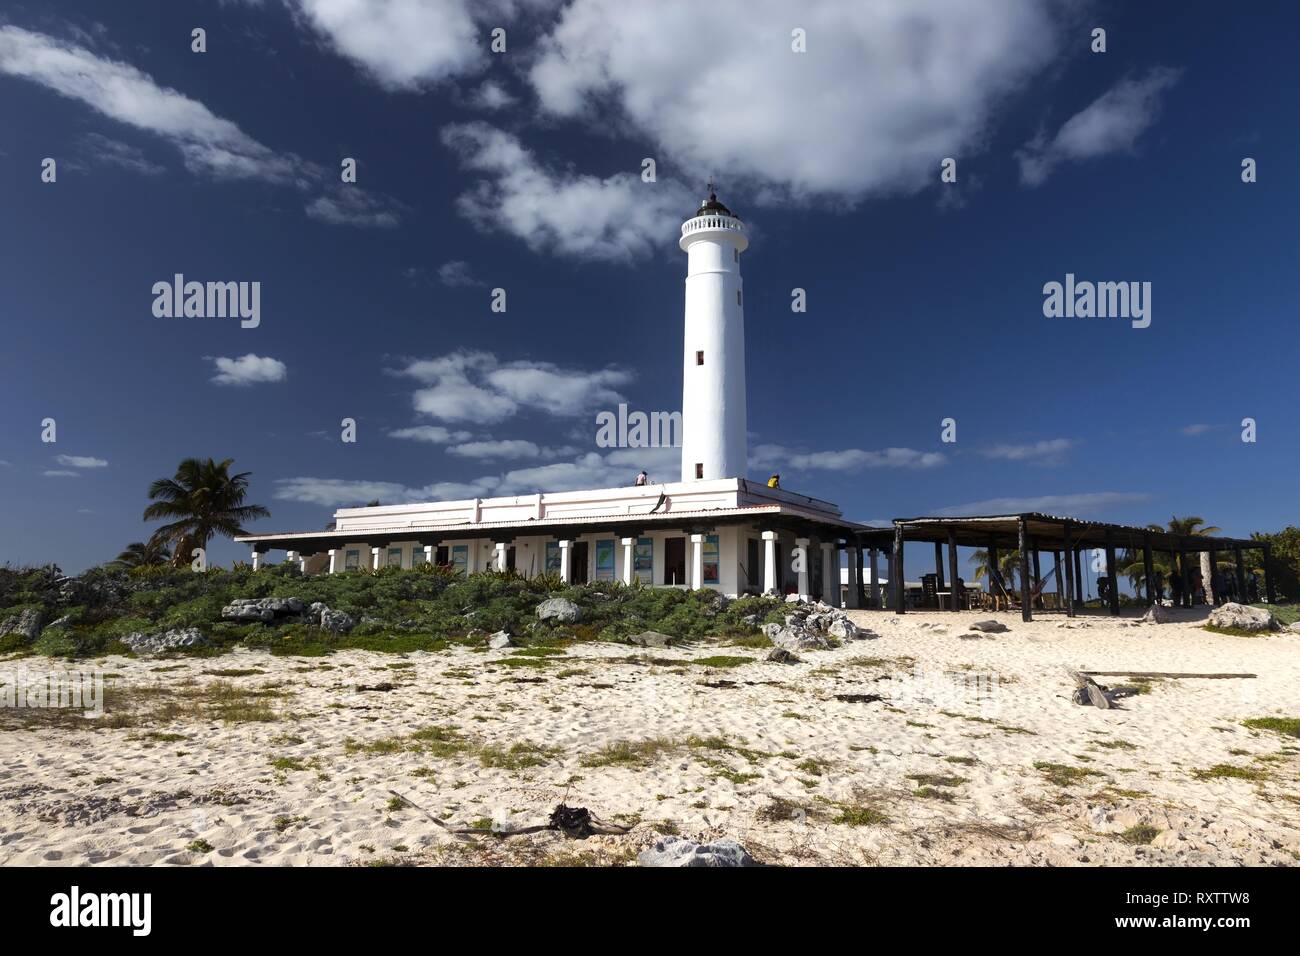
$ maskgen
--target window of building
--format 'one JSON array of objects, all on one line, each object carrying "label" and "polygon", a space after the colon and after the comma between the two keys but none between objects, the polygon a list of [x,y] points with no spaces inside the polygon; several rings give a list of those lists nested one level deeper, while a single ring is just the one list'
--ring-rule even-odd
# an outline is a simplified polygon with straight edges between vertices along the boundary
[{"label": "window of building", "polygon": [[703,584],[719,584],[719,539],[717,535],[707,535],[702,543]]},{"label": "window of building", "polygon": [[388,548],[386,559],[386,566],[391,567],[402,567],[402,548]]},{"label": "window of building", "polygon": [[616,543],[614,539],[597,540],[595,546],[595,581],[615,581],[615,569]]},{"label": "window of building", "polygon": [[426,551],[423,547],[417,545],[412,548],[412,555],[411,564],[412,568],[427,563]]},{"label": "window of building", "polygon": [[469,566],[469,545],[456,545],[451,548],[451,566],[460,574],[467,575]]},{"label": "window of building", "polygon": [[360,565],[360,550],[347,550],[345,553],[345,562],[344,566],[345,570],[358,570]]},{"label": "window of building", "polygon": [[739,259],[739,250],[734,248],[733,249],[734,262],[738,263]]},{"label": "window of building", "polygon": [[737,292],[737,302],[738,306],[742,306],[742,291],[738,289]]},{"label": "window of building", "polygon": [[645,584],[653,584],[653,539],[647,537],[637,538],[634,550],[633,562],[635,579]]},{"label": "window of building", "polygon": [[696,479],[703,479],[703,463],[695,463],[695,475]]},{"label": "window of building", "polygon": [[559,575],[561,571],[561,557],[558,542],[552,541],[546,543],[545,550],[545,560],[544,569],[546,574],[551,575]]},{"label": "window of building", "polygon": [[701,367],[704,363],[704,353],[702,350],[696,352],[696,365]]}]

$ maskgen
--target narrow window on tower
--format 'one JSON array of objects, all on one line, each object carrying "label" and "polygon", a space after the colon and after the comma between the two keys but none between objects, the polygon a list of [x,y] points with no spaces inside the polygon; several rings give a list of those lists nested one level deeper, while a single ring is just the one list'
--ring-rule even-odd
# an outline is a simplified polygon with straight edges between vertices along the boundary
[{"label": "narrow window on tower", "polygon": [[695,463],[695,475],[696,479],[703,479],[703,463]]},{"label": "narrow window on tower", "polygon": [[742,306],[742,292],[738,288],[737,293],[737,302],[738,306]]},{"label": "narrow window on tower", "polygon": [[733,249],[733,253],[734,260],[737,264],[739,260],[739,250],[734,248]]},{"label": "narrow window on tower", "polygon": [[697,351],[695,355],[696,361],[696,366],[702,366],[704,363],[704,351]]}]

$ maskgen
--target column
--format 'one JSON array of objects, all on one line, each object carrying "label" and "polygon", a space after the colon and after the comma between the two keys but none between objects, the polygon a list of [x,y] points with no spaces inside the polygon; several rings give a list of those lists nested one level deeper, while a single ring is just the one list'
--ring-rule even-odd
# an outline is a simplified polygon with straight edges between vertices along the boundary
[{"label": "column", "polygon": [[1262,552],[1264,579],[1265,599],[1271,605],[1276,603],[1276,598],[1274,580],[1273,574],[1271,572],[1271,543],[1264,543],[1262,547]]},{"label": "column", "polygon": [[300,553],[298,556],[299,568],[300,573],[304,575],[306,574],[306,570],[307,556]]},{"label": "column", "polygon": [[380,558],[381,548],[377,547],[371,547],[372,563],[372,570],[378,570]]},{"label": "column", "polygon": [[809,565],[811,558],[809,551],[810,538],[795,538],[795,545],[801,550],[802,558],[798,575],[798,593],[801,598],[808,599],[810,595],[810,584]]},{"label": "column", "polygon": [[507,568],[507,543],[498,541],[495,545],[494,565],[497,572],[505,572]]},{"label": "column", "polygon": [[558,544],[560,551],[560,574],[563,581],[567,583],[571,582],[571,540],[559,540]]},{"label": "column", "polygon": [[1243,551],[1240,547],[1234,548],[1235,571],[1237,586],[1237,602],[1244,605],[1249,605],[1249,595],[1247,591],[1247,585],[1245,573]]},{"label": "column", "polygon": [[762,536],[764,543],[764,594],[774,594],[778,593],[777,585],[776,544],[778,537],[777,531],[763,531]]},{"label": "column", "polygon": [[252,569],[255,571],[259,570],[261,565],[261,554],[256,548],[252,552]]},{"label": "column", "polygon": [[328,573],[332,575],[337,572],[337,549],[328,549],[328,559],[329,557]]},{"label": "column", "polygon": [[934,543],[935,555],[936,597],[936,601],[938,601],[937,592],[945,589],[945,576],[943,562],[943,547],[942,542],[937,541]]},{"label": "column", "polygon": [[839,566],[837,549],[834,542],[821,542],[822,556],[822,600],[833,607],[838,607],[840,603],[838,591],[838,574]]},{"label": "column", "polygon": [[1119,596],[1118,573],[1115,548],[1112,531],[1107,530],[1106,535],[1105,546],[1106,560],[1110,591],[1108,600],[1111,616],[1118,616],[1120,612],[1119,607]]},{"label": "column", "polygon": [[1157,603],[1158,599],[1155,593],[1154,567],[1150,533],[1145,533],[1143,537],[1143,556],[1146,604],[1151,606]]},{"label": "column", "polygon": [[1076,617],[1076,606],[1075,597],[1076,591],[1074,579],[1074,562],[1072,558],[1072,546],[1070,538],[1070,527],[1066,524],[1063,528],[1063,545],[1062,558],[1064,562],[1065,586],[1065,605],[1067,617]]},{"label": "column", "polygon": [[623,551],[623,583],[628,586],[632,584],[634,576],[634,552],[635,538],[629,537],[621,539]]},{"label": "column", "polygon": [[1022,620],[1028,622],[1032,620],[1032,615],[1029,558],[1029,541],[1025,519],[1021,516],[1018,520],[1018,540],[1021,586]]},{"label": "column", "polygon": [[298,556],[298,552],[293,550],[286,551],[286,562],[294,562]]},{"label": "column", "polygon": [[951,590],[950,599],[951,610],[955,612],[962,609],[959,604],[958,583],[958,554],[955,533],[951,528],[948,533],[948,539],[949,575],[950,579],[949,586]]},{"label": "column", "polygon": [[878,551],[874,547],[869,549],[870,595],[870,606],[879,610],[881,606],[881,596],[878,569]]},{"label": "column", "polygon": [[895,614],[902,614],[906,612],[905,601],[904,542],[902,526],[896,524],[894,531],[893,554],[893,578],[891,582],[893,593]]},{"label": "column", "polygon": [[704,534],[691,534],[689,539],[691,544],[689,587],[693,589],[703,589],[703,552]]},{"label": "column", "polygon": [[859,592],[856,579],[858,564],[858,548],[855,544],[846,545],[847,569],[847,584],[845,596],[845,607],[856,609],[859,605]]},{"label": "column", "polygon": [[432,565],[434,558],[434,546],[430,545],[425,545],[423,548],[426,564]]}]

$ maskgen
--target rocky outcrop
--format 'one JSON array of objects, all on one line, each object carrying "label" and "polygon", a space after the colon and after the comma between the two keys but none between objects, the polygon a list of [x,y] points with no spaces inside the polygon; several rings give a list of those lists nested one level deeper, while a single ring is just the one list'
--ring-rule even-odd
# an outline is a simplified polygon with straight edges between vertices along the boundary
[{"label": "rocky outcrop", "polygon": [[581,609],[577,604],[567,598],[552,598],[539,603],[536,609],[536,615],[539,621],[553,621],[561,623],[573,623],[581,618]]},{"label": "rocky outcrop", "polygon": [[801,663],[801,659],[793,653],[781,647],[774,647],[767,655],[766,660],[772,662],[786,664],[796,664]]},{"label": "rocky outcrop", "polygon": [[309,622],[321,629],[336,634],[344,634],[349,632],[354,628],[356,623],[352,616],[344,612],[331,609],[322,602],[313,602],[308,609],[307,616]]},{"label": "rocky outcrop", "polygon": [[19,634],[28,642],[34,641],[41,631],[45,618],[43,610],[36,608],[27,608],[16,614],[5,618],[0,624],[0,637]]},{"label": "rocky outcrop", "polygon": [[677,836],[668,836],[656,841],[653,845],[638,855],[638,865],[645,867],[739,867],[760,865],[737,841],[728,838],[720,839],[708,844],[701,844]]},{"label": "rocky outcrop", "polygon": [[512,646],[512,638],[508,631],[503,630],[494,633],[488,636],[486,642],[488,648],[494,650],[499,650]]},{"label": "rocky outcrop", "polygon": [[1008,627],[1000,622],[995,620],[986,620],[971,623],[969,626],[970,630],[986,633],[998,633],[1010,631]]},{"label": "rocky outcrop", "polygon": [[156,654],[206,646],[211,642],[196,628],[173,629],[159,632],[135,632],[121,638],[121,642],[138,654]]},{"label": "rocky outcrop", "polygon": [[1150,606],[1142,618],[1142,622],[1152,624],[1164,624],[1173,622],[1175,618],[1173,611],[1161,604],[1157,604]]},{"label": "rocky outcrop", "polygon": [[1212,611],[1207,621],[1213,627],[1236,629],[1254,632],[1277,630],[1280,626],[1273,614],[1268,610],[1250,607],[1232,602],[1228,602]]},{"label": "rocky outcrop", "polygon": [[655,631],[643,631],[628,638],[629,643],[638,646],[660,648],[670,647],[675,641],[675,637]]},{"label": "rocky outcrop", "polygon": [[843,641],[859,639],[868,635],[853,623],[846,612],[823,603],[787,602],[794,605],[785,615],[784,624],[770,623],[763,626],[762,630],[775,646],[791,652],[803,650],[828,649]]},{"label": "rocky outcrop", "polygon": [[282,598],[236,599],[222,609],[221,615],[222,619],[245,623],[256,621],[271,623],[288,617],[301,615],[304,610],[304,603],[296,597]]}]

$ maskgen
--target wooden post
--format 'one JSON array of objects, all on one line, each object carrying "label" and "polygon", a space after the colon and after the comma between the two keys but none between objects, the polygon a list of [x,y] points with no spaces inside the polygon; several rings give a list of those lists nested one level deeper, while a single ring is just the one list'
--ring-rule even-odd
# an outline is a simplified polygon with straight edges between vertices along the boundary
[{"label": "wooden post", "polygon": [[1018,520],[1018,540],[1020,556],[1021,598],[1022,606],[1022,620],[1028,622],[1032,620],[1032,610],[1030,600],[1029,557],[1028,559],[1029,542],[1025,517],[1021,516]]},{"label": "wooden post", "polygon": [[[1000,576],[999,555],[997,546],[991,538],[986,548],[986,563],[987,569],[986,576],[989,586],[989,594],[996,599],[997,593],[995,579]],[[997,603],[995,599],[995,608]]]},{"label": "wooden post", "polygon": [[938,591],[943,589],[945,585],[945,578],[943,556],[943,547],[942,542],[937,541],[934,543],[935,553],[936,595]]},{"label": "wooden post", "polygon": [[1074,569],[1069,524],[1063,526],[1063,538],[1064,578],[1065,606],[1067,617],[1076,617]]},{"label": "wooden post", "polygon": [[1156,603],[1156,596],[1154,592],[1154,568],[1150,533],[1144,533],[1143,540],[1143,556],[1145,579],[1145,589],[1146,605],[1151,606]]},{"label": "wooden post", "polygon": [[1042,593],[1041,589],[1042,581],[1040,563],[1040,554],[1036,542],[1031,539],[1030,544],[1032,556],[1034,591],[1038,596],[1034,602],[1036,606],[1043,606],[1042,601]]},{"label": "wooden post", "polygon": [[949,564],[950,580],[949,585],[951,610],[955,612],[961,609],[958,605],[958,556],[955,532],[951,528],[948,532]]},{"label": "wooden post", "polygon": [[896,524],[894,529],[893,558],[894,569],[890,584],[893,592],[894,610],[896,614],[905,614],[905,588],[903,568],[904,560],[904,543],[902,526]]},{"label": "wooden post", "polygon": [[1109,599],[1110,615],[1119,616],[1119,599],[1118,576],[1116,565],[1116,556],[1112,531],[1108,529],[1106,533],[1105,546],[1107,573],[1109,581]]},{"label": "wooden post", "polygon": [[1181,574],[1184,598],[1183,603],[1185,607],[1192,607],[1192,600],[1190,574],[1187,558],[1187,553],[1185,548],[1180,546],[1179,562],[1181,569]]},{"label": "wooden post", "polygon": [[865,595],[866,591],[863,574],[865,557],[861,545],[855,550],[856,562],[856,573],[854,577],[855,585],[857,589],[857,606],[862,608],[865,604]]},{"label": "wooden post", "polygon": [[1084,581],[1082,569],[1081,551],[1076,545],[1073,550],[1073,558],[1075,589],[1075,600],[1077,605],[1082,606],[1084,603]]},{"label": "wooden post", "polygon": [[1276,603],[1273,576],[1270,569],[1271,563],[1271,545],[1266,542],[1262,547],[1263,570],[1264,574],[1265,597],[1266,601],[1271,605]]},{"label": "wooden post", "polygon": [[869,566],[871,578],[870,587],[870,598],[871,606],[880,609],[880,590],[878,577],[877,558],[877,549],[873,547],[869,551]]},{"label": "wooden post", "polygon": [[1235,572],[1236,576],[1238,596],[1238,603],[1245,605],[1249,603],[1249,596],[1246,589],[1246,581],[1243,557],[1243,551],[1239,546],[1234,549],[1234,555],[1236,566]]}]

